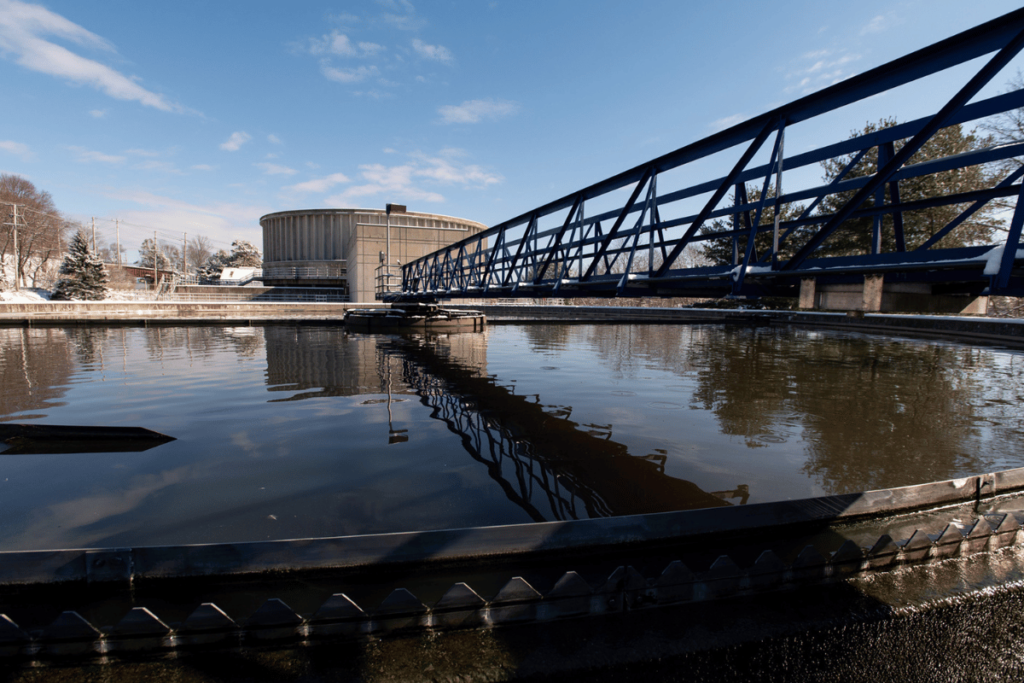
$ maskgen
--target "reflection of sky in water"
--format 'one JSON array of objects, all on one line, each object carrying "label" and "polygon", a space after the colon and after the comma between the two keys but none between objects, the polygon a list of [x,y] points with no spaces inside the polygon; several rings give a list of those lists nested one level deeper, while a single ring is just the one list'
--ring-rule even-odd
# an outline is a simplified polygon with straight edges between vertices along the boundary
[{"label": "reflection of sky in water", "polygon": [[[506,461],[498,475],[466,452],[462,439],[411,391],[402,363],[410,357],[385,338],[347,334],[340,328],[273,326],[262,328],[135,328],[0,331],[0,378],[5,386],[0,420],[148,427],[179,440],[142,453],[0,456],[0,545],[3,549],[239,541],[527,522],[531,518],[502,487],[517,486]],[[622,457],[645,457],[662,468],[650,481],[669,493],[691,483],[704,493],[749,490],[750,503],[908,484],[1024,465],[1022,354],[932,342],[829,333],[717,327],[528,325],[490,327],[484,335],[455,335],[429,343],[433,360],[415,360],[432,377],[467,367],[475,378],[490,375],[505,394],[477,397],[479,411],[515,403],[517,413],[504,419],[504,428],[536,435],[538,453],[546,448],[542,419],[568,421],[577,436],[573,481],[606,494]],[[389,429],[406,430],[409,441],[388,444]],[[575,467],[590,457],[602,467]]]}]

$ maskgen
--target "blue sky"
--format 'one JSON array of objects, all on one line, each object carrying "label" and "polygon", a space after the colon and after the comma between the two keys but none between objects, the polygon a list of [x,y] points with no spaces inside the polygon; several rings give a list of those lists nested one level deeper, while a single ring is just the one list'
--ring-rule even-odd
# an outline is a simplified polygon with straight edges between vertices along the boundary
[{"label": "blue sky", "polygon": [[[220,248],[239,238],[262,244],[259,216],[273,211],[337,206],[382,208],[386,202],[406,203],[410,209],[465,217],[491,225],[805,94],[1018,8],[1009,0],[786,1],[774,3],[721,0],[713,3],[496,0],[430,2],[413,0],[153,2],[109,0],[0,1],[0,81],[5,105],[0,114],[0,172],[19,174],[52,194],[58,208],[79,221],[95,217],[101,234],[112,239],[114,217],[123,221],[122,240],[130,245],[157,231],[162,240],[204,233]],[[960,67],[920,85],[854,106],[787,139],[787,152],[843,138],[866,121],[893,115],[902,120],[933,113],[973,73]],[[1021,63],[1019,58],[984,94],[1000,92]]]}]

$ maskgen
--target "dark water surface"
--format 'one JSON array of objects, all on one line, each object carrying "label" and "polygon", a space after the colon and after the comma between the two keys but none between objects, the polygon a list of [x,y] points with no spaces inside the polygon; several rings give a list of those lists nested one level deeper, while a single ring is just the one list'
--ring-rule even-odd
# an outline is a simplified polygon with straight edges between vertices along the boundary
[{"label": "dark water surface", "polygon": [[0,454],[0,549],[146,545],[296,538],[546,521],[743,504],[899,486],[1024,466],[1024,354],[1014,350],[848,333],[722,326],[560,325],[491,326],[486,332],[420,337],[350,333],[337,326],[275,325],[263,327],[213,327],[0,329],[0,421],[79,425],[141,426],[176,437],[177,441],[139,452]]}]

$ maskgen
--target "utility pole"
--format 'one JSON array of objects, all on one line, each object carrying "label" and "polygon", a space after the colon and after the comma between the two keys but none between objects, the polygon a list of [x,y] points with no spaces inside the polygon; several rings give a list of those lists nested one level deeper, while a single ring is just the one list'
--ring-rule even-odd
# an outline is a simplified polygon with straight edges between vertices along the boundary
[{"label": "utility pole", "polygon": [[92,217],[92,243],[93,253],[95,254],[97,253],[96,234],[95,221],[95,217]]},{"label": "utility pole", "polygon": [[152,255],[153,261],[153,288],[156,292],[157,284],[157,275],[158,253],[159,255],[156,230],[154,232]]},{"label": "utility pole", "polygon": [[781,128],[779,132],[776,181],[774,211],[773,244],[772,250],[771,265],[772,269],[778,268],[778,261],[780,222],[782,205],[780,201],[782,194],[782,181],[784,150],[784,146],[785,128]]},{"label": "utility pole", "polygon": [[385,291],[391,292],[391,245],[390,222],[390,215],[393,211],[397,213],[407,213],[407,205],[402,205],[386,203],[386,250],[385,257],[386,261],[385,276]]},{"label": "utility pole", "polygon": [[20,267],[20,256],[18,242],[18,236],[17,221],[18,215],[17,211],[18,205],[13,203],[13,214],[12,218],[13,222],[14,249],[15,269],[15,291],[20,292],[20,280],[21,276]]},{"label": "utility pole", "polygon": [[187,233],[183,231],[183,237],[182,258],[183,262],[182,273],[182,279],[187,278]]},{"label": "utility pole", "polygon": [[120,245],[119,236],[119,219],[115,219],[115,246],[117,253],[117,264],[119,268],[121,265]]},{"label": "utility pole", "polygon": [[384,289],[385,293],[390,293],[391,289],[391,268],[390,249],[391,245],[390,238],[390,214],[392,210],[392,203],[386,203],[386,244],[385,267],[384,278],[385,276]]}]

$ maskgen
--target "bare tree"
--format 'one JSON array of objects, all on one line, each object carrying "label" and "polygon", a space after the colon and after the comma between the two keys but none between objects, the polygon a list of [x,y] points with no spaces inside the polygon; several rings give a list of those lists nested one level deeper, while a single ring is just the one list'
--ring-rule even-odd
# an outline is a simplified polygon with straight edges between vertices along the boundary
[{"label": "bare tree", "polygon": [[[1001,113],[986,120],[982,127],[990,134],[995,142],[999,144],[1008,144],[1024,141],[1024,108],[1019,108]],[[1015,157],[998,162],[998,169],[1005,175],[1019,168],[1024,162],[1024,157]],[[1019,69],[1015,76],[1008,81],[1006,91],[1008,93],[1024,89],[1024,74]]]},{"label": "bare tree", "polygon": [[209,238],[201,235],[197,235],[188,242],[186,251],[187,259],[190,269],[194,272],[199,271],[207,262],[213,254],[213,245]]},{"label": "bare tree", "polygon": [[[19,176],[10,174],[0,174],[0,215],[3,219],[3,225],[0,229],[0,281],[4,282],[12,275],[24,282],[26,273],[32,273],[33,279],[52,260],[59,264],[62,247],[66,245],[70,226],[58,212],[48,192],[38,190],[31,182]],[[8,267],[14,272],[9,274]]]}]

